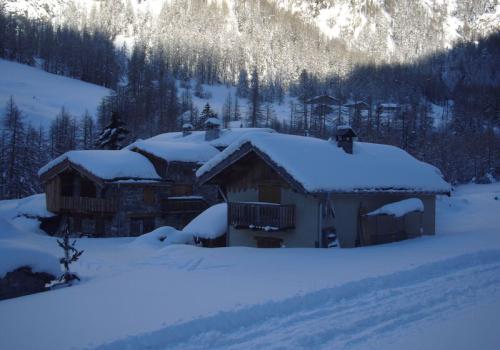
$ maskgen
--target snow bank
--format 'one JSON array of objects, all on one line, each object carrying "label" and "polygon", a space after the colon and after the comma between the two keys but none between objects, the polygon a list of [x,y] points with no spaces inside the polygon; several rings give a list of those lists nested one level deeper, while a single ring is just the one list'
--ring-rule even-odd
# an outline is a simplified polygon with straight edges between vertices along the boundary
[{"label": "snow bank", "polygon": [[397,217],[401,217],[409,213],[416,212],[424,212],[424,207],[423,203],[420,199],[416,198],[407,199],[385,205],[365,215],[371,216],[380,215],[388,215]]},{"label": "snow bank", "polygon": [[173,161],[183,162],[204,163],[219,153],[219,151],[214,147],[207,143],[188,143],[180,142],[158,141],[146,140],[148,141],[139,141],[134,143],[127,147],[129,150],[138,149],[170,162]]},{"label": "snow bank", "polygon": [[227,227],[227,203],[219,203],[207,209],[191,221],[188,225],[184,227],[183,232],[187,232],[197,237],[205,239],[214,239],[219,237],[226,233]]},{"label": "snow bank", "polygon": [[20,199],[16,208],[18,215],[30,217],[43,218],[51,217],[55,215],[47,210],[46,205],[46,198],[45,194],[38,194]]},{"label": "snow bank", "polygon": [[136,238],[132,243],[136,245],[146,245],[162,247],[167,245],[176,244],[194,244],[193,235],[185,232],[179,231],[172,227],[168,226],[158,228],[150,233],[147,233]]},{"label": "snow bank", "polygon": [[61,163],[67,160],[74,164],[82,167],[94,175],[102,179],[106,180],[123,179],[127,178],[159,180],[160,176],[156,172],[154,167],[147,158],[137,153],[126,150],[83,150],[79,151],[71,151],[67,152],[55,159],[51,161],[39,170],[38,175],[42,175]]},{"label": "snow bank", "polygon": [[9,272],[24,266],[30,266],[33,272],[47,272],[57,277],[61,272],[59,261],[57,257],[46,252],[44,252],[36,248],[20,242],[8,240],[0,240],[0,278],[2,278]]},{"label": "snow bank", "polygon": [[269,157],[277,166],[282,168],[298,182],[309,192],[355,192],[378,191],[409,192],[416,191],[423,192],[446,193],[450,191],[450,185],[444,181],[440,172],[437,168],[426,163],[419,161],[401,149],[393,146],[358,142],[354,142],[353,149],[353,154],[348,154],[338,147],[336,143],[315,138],[292,135],[261,133],[254,133],[243,137],[206,163],[196,173],[198,178],[210,171],[221,162],[237,151],[245,144],[250,144],[255,148]]}]

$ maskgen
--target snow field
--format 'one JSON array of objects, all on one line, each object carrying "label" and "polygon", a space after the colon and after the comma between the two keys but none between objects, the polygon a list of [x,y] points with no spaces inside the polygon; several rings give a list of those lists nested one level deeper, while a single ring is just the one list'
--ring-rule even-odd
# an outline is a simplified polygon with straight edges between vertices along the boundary
[{"label": "snow field", "polygon": [[111,90],[100,86],[69,78],[49,73],[37,68],[5,60],[0,60],[0,115],[3,115],[4,108],[11,95],[25,117],[36,127],[42,126],[47,128],[60,112],[62,107],[73,116],[79,118],[87,111],[92,115],[96,115],[98,105],[104,97],[110,94]]},{"label": "snow field", "polygon": [[[250,348],[399,349],[465,349],[464,344],[480,344],[482,350],[498,349],[499,341],[494,310],[500,312],[500,262],[499,201],[493,198],[500,195],[500,184],[460,186],[448,197],[441,197],[437,202],[437,235],[384,245],[351,249],[272,249],[232,248],[208,249],[182,245],[131,244],[135,238],[79,239],[76,248],[86,250],[73,269],[82,277],[82,282],[75,286],[0,302],[0,349],[7,349],[48,349],[131,349]],[[61,253],[53,238],[41,235],[27,218],[16,217],[18,201],[2,201],[0,205],[0,237],[29,244],[58,257]],[[438,332],[444,324],[447,333]]]}]

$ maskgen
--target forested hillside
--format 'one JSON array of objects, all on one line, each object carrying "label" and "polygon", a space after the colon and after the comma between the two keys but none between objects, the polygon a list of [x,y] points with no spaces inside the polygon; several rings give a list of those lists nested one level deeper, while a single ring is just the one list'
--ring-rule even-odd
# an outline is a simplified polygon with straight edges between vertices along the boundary
[{"label": "forested hillside", "polygon": [[[362,140],[398,145],[418,158],[436,164],[450,181],[459,182],[482,179],[500,166],[500,36],[495,15],[499,5],[494,1],[455,1],[455,9],[444,6],[422,7],[425,2],[415,2],[403,12],[405,2],[373,1],[355,1],[343,10],[347,23],[340,27],[325,16],[335,14],[342,2],[318,1],[207,1],[200,0],[143,1],[34,1],[5,2],[0,11],[0,57],[32,65],[37,62],[47,71],[112,88],[116,92],[102,102],[97,117],[97,127],[76,123],[74,116],[62,112],[49,130],[38,130],[41,147],[52,157],[75,147],[94,148],[93,136],[108,122],[112,112],[117,111],[130,129],[129,141],[161,132],[177,130],[187,120],[200,129],[204,119],[216,113],[226,121],[239,120],[250,126],[271,126],[279,131],[328,138],[336,125],[352,123]],[[12,154],[17,137],[15,99],[5,110],[1,155],[2,169],[10,169],[6,164],[23,155],[22,150]],[[311,97],[325,93],[338,98],[341,104],[361,100],[368,104],[368,111],[335,107],[326,113],[318,113],[316,107],[306,103]],[[6,190],[19,183],[20,176],[3,171],[1,197],[18,197],[38,190],[36,174],[32,170],[22,179],[31,185],[20,191]],[[220,84],[236,86],[236,93],[229,93],[221,110],[201,110],[194,100],[214,102],[206,87]],[[402,107],[388,118],[378,107],[382,103],[391,103]],[[57,146],[57,135],[77,135]],[[414,8],[424,8],[409,21],[410,11]],[[455,23],[454,32],[447,31],[448,23]],[[441,116],[441,123],[435,123],[436,109]],[[360,33],[350,33],[348,28],[360,28]],[[434,23],[433,31],[427,28],[430,22]]]}]

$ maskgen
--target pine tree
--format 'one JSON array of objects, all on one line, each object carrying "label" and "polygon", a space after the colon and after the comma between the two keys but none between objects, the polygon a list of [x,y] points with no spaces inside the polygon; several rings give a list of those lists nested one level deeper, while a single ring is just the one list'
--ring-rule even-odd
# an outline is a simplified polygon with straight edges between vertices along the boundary
[{"label": "pine tree", "polygon": [[223,122],[224,127],[227,128],[228,127],[232,117],[232,110],[233,106],[232,101],[232,96],[230,92],[229,92],[227,96],[226,100],[223,106],[222,116]]},{"label": "pine tree", "polygon": [[250,89],[249,104],[248,118],[251,127],[256,127],[260,126],[260,124],[263,118],[261,107],[260,85],[258,72],[255,67],[252,73]]},{"label": "pine tree", "polygon": [[244,98],[248,97],[249,93],[248,75],[246,70],[242,69],[239,74],[236,95],[239,97]]},{"label": "pine tree", "polygon": [[205,98],[205,94],[204,91],[203,86],[200,79],[199,78],[196,82],[195,88],[194,91],[194,95],[199,98]]},{"label": "pine tree", "polygon": [[269,102],[268,101],[265,105],[265,126],[267,127],[271,127],[271,125],[275,122],[276,116],[273,106],[273,104]]},{"label": "pine tree", "polygon": [[23,161],[24,157],[23,150],[25,142],[25,126],[23,120],[22,114],[11,96],[7,103],[4,117],[2,123],[3,128],[2,143],[5,150],[4,157],[4,164],[2,164],[2,175],[4,178],[4,198],[19,198],[26,194],[21,183],[24,179],[23,174]]},{"label": "pine tree", "polygon": [[98,149],[111,150],[117,150],[122,147],[122,143],[125,139],[129,132],[125,127],[125,123],[121,121],[121,120],[117,112],[113,112],[111,117],[111,121],[102,131],[99,136],[96,146]]},{"label": "pine tree", "polygon": [[50,144],[50,152],[52,159],[68,151],[76,149],[78,145],[77,135],[78,133],[78,128],[76,120],[62,107],[61,111],[51,123],[49,134]]},{"label": "pine tree", "polygon": [[234,111],[233,118],[234,121],[240,121],[240,124],[242,128],[243,124],[241,120],[241,114],[239,104],[239,100],[237,96],[235,96],[234,108],[233,111]]},{"label": "pine tree", "polygon": [[201,113],[199,122],[202,127],[206,121],[210,118],[217,118],[217,114],[213,112],[209,103],[207,102],[203,109]]},{"label": "pine tree", "polygon": [[95,129],[95,124],[94,120],[90,114],[86,111],[81,121],[81,144],[82,148],[87,150],[95,147],[96,140]]}]

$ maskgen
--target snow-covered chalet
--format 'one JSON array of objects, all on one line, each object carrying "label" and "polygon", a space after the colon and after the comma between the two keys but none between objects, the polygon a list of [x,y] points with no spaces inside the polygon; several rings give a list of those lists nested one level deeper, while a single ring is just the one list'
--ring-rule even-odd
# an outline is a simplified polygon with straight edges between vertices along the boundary
[{"label": "snow-covered chalet", "polygon": [[228,203],[227,246],[276,247],[351,247],[389,242],[424,235],[435,234],[435,197],[439,194],[449,194],[450,186],[443,179],[439,170],[431,165],[419,161],[400,148],[386,145],[357,142],[355,133],[348,127],[339,127],[335,138],[327,141],[310,137],[263,133],[244,136],[207,162],[197,172],[198,180],[201,185],[211,184],[219,186]]},{"label": "snow-covered chalet", "polygon": [[183,131],[161,134],[146,140],[139,140],[121,150],[92,150],[70,151],[53,160],[40,169],[39,174],[45,189],[47,209],[57,214],[61,223],[69,222],[71,231],[94,236],[137,236],[164,225],[181,228],[207,207],[222,200],[216,186],[210,185],[197,186],[195,171],[206,162],[239,138],[249,133],[262,132],[268,133],[273,130],[247,128],[221,129],[219,124],[213,121],[207,124],[205,131],[192,131],[190,125],[185,125]]}]

